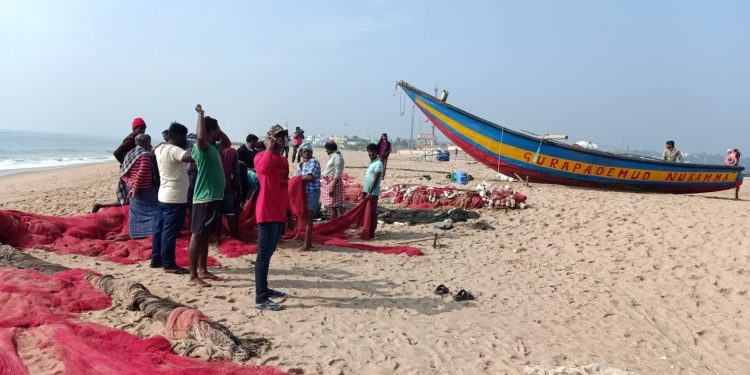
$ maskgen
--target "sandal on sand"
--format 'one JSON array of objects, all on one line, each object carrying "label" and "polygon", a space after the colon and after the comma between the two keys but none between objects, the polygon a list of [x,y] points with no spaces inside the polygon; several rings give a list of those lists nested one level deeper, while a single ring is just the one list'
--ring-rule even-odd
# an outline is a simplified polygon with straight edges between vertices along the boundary
[{"label": "sandal on sand", "polygon": [[462,289],[454,296],[454,300],[457,301],[461,301],[474,300],[475,298],[472,294],[463,289]]},{"label": "sandal on sand", "polygon": [[441,284],[436,288],[436,289],[434,293],[437,295],[442,295],[449,294],[449,290],[445,285]]},{"label": "sandal on sand", "polygon": [[212,275],[210,276],[201,276],[201,279],[204,279],[217,281],[221,281],[225,280],[221,277],[216,275]]},{"label": "sandal on sand", "polygon": [[268,311],[279,311],[284,309],[284,306],[270,300],[267,300],[264,302],[256,305],[256,308],[261,310]]},{"label": "sandal on sand", "polygon": [[152,263],[150,263],[149,266],[151,268],[161,268],[163,267],[161,263],[156,264]]}]

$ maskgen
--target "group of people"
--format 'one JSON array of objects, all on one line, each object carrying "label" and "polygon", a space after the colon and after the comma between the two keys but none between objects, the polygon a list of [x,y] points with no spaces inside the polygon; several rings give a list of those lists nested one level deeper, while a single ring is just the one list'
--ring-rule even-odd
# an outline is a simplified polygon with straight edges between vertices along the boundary
[{"label": "group of people", "polygon": [[[164,142],[152,148],[144,119],[136,118],[132,124],[132,131],[113,154],[121,164],[117,203],[95,205],[94,211],[107,206],[129,204],[129,234],[131,238],[145,238],[152,235],[152,249],[151,268],[162,268],[166,273],[189,274],[189,285],[209,288],[211,280],[218,281],[220,277],[209,272],[207,267],[209,241],[221,235],[222,218],[226,217],[231,236],[237,235],[237,220],[240,206],[255,197],[255,215],[258,226],[258,247],[255,265],[255,288],[257,308],[265,310],[279,310],[287,294],[269,288],[267,280],[270,260],[287,225],[289,214],[289,190],[288,131],[279,125],[272,125],[261,142],[258,136],[249,133],[245,143],[237,149],[231,148],[231,141],[221,129],[217,120],[205,114],[200,104],[195,107],[197,118],[196,134],[190,134],[184,125],[174,122],[162,134]],[[298,126],[294,134],[292,162],[299,162],[295,174],[301,178],[305,194],[305,234],[299,252],[312,248],[312,224],[321,204],[327,209],[331,219],[341,214],[344,206],[344,158],[333,140],[324,143],[328,159],[324,169],[313,155],[312,145],[304,141],[304,133]],[[374,202],[376,207],[391,145],[384,133],[379,143],[366,146],[370,162],[365,177],[363,197]],[[175,260],[176,242],[187,216],[190,224],[189,269],[179,267]],[[374,233],[377,222],[377,209],[372,211],[370,232]]]}]

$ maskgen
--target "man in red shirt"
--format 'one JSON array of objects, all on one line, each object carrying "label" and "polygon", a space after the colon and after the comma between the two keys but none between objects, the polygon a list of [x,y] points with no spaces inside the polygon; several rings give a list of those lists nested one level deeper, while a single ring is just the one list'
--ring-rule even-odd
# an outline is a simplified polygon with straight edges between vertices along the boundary
[{"label": "man in red shirt", "polygon": [[260,186],[255,212],[258,225],[258,247],[255,266],[256,309],[276,311],[284,308],[277,301],[281,302],[286,298],[286,294],[269,288],[267,279],[271,256],[275,250],[286,221],[286,215],[289,202],[288,191],[288,184],[289,166],[286,158],[280,155],[280,150],[284,148],[287,137],[287,131],[278,124],[270,128],[264,141],[266,149],[255,156],[254,163]]}]

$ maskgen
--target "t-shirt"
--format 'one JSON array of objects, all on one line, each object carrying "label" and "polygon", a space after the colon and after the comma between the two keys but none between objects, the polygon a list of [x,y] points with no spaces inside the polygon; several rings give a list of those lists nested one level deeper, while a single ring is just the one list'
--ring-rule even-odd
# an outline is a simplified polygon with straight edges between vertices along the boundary
[{"label": "t-shirt", "polygon": [[328,161],[324,170],[322,173],[323,176],[331,176],[337,179],[341,178],[343,173],[344,165],[344,161],[342,156],[339,151],[334,151],[329,157]]},{"label": "t-shirt", "polygon": [[237,152],[234,148],[230,147],[220,151],[220,153],[223,171],[225,178],[225,194],[233,194],[234,192],[239,190],[239,169]]},{"label": "t-shirt", "polygon": [[237,151],[239,160],[245,163],[248,169],[254,169],[254,158],[258,151],[254,148],[250,149],[244,144],[239,147]]},{"label": "t-shirt", "polygon": [[186,203],[189,184],[189,181],[185,165],[181,160],[188,152],[179,147],[169,144],[162,144],[155,149],[154,154],[157,162],[160,178],[160,187],[158,191],[158,201],[165,203]]},{"label": "t-shirt", "polygon": [[289,168],[288,162],[286,158],[272,151],[264,151],[257,154],[254,161],[256,171],[260,185],[260,189],[255,210],[257,223],[270,222],[286,222],[286,214],[289,202],[288,190]]},{"label": "t-shirt", "polygon": [[[372,161],[368,167],[366,172],[365,177],[363,188],[363,192],[368,193],[367,189],[371,186],[373,182],[375,177],[375,173],[381,172],[381,177],[384,169],[382,161],[379,159],[375,159],[377,160]],[[380,184],[382,179],[379,179],[376,184],[372,192],[372,196],[379,196],[381,189]]]},{"label": "t-shirt", "polygon": [[317,159],[312,158],[302,163],[298,167],[296,171],[296,175],[301,176],[308,175],[312,176],[312,180],[305,183],[305,192],[309,193],[310,192],[319,191],[321,186],[320,180],[321,172],[320,164]]},{"label": "t-shirt", "polygon": [[197,145],[192,148],[192,156],[196,163],[197,169],[196,179],[193,198],[193,203],[204,203],[217,200],[223,200],[225,188],[225,179],[220,156],[219,147],[212,144],[208,144],[205,150],[201,150]]}]

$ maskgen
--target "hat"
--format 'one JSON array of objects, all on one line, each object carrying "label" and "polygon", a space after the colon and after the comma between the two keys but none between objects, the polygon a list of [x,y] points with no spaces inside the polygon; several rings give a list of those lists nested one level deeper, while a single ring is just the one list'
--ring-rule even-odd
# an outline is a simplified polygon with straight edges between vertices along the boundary
[{"label": "hat", "polygon": [[276,124],[277,125],[273,125],[268,131],[267,134],[271,136],[275,136],[281,134],[282,132],[288,134],[287,130],[286,130],[282,127],[280,125]]},{"label": "hat", "polygon": [[312,146],[311,143],[308,142],[304,142],[299,148],[300,152],[302,150],[312,150]]},{"label": "hat", "polygon": [[138,117],[134,119],[132,123],[132,128],[134,129],[139,126],[146,126],[146,124],[144,120],[142,118]]}]

